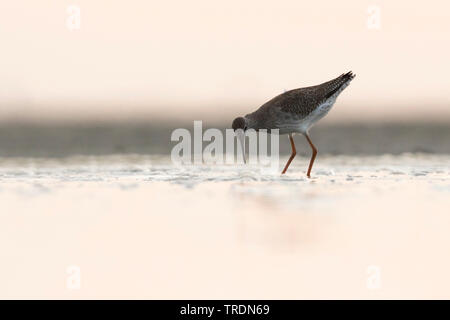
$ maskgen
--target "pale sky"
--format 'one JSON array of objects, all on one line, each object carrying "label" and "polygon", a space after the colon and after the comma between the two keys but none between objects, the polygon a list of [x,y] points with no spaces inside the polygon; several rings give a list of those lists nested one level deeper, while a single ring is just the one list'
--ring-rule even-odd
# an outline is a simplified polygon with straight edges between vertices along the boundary
[{"label": "pale sky", "polygon": [[[0,121],[11,119],[116,119],[171,118],[221,120],[252,111],[274,96],[288,89],[318,84],[351,70],[358,76],[344,92],[328,118],[337,120],[351,117],[356,119],[413,118],[450,118],[450,62],[450,3],[446,1],[389,1],[385,0],[313,1],[286,0],[272,1],[250,0],[205,1],[85,0],[72,1],[66,0],[3,0],[0,4],[0,37],[2,41],[0,67]],[[66,10],[71,4],[80,7],[80,29],[70,31],[67,26],[70,14]],[[379,29],[368,29],[369,5],[377,5],[380,10]]]}]

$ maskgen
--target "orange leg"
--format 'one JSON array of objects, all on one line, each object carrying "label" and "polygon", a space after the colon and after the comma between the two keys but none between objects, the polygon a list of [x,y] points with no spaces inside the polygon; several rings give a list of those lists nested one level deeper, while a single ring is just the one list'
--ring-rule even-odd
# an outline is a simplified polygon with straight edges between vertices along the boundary
[{"label": "orange leg", "polygon": [[309,166],[307,174],[307,177],[310,178],[310,175],[312,167],[318,151],[316,147],[313,144],[311,140],[308,135],[309,134],[305,134],[305,136],[312,149],[312,155]]},{"label": "orange leg", "polygon": [[289,133],[289,137],[291,144],[292,152],[290,157],[288,161],[285,166],[284,171],[283,169],[282,174],[285,174],[289,166],[296,154],[296,150],[293,138],[294,137],[290,134]]}]

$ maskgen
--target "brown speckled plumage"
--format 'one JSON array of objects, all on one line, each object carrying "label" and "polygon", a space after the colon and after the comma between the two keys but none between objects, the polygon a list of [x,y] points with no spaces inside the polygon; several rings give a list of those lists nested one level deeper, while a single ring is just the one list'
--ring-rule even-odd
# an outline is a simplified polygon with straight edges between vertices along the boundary
[{"label": "brown speckled plumage", "polygon": [[[277,128],[281,129],[283,122],[291,120],[298,121],[304,119],[320,106],[328,101],[332,105],[337,96],[349,83],[354,77],[351,71],[330,81],[314,86],[294,89],[281,94],[271,99],[254,112],[246,115],[245,117],[248,122],[248,128],[261,129],[268,129]],[[280,132],[284,134],[289,132]]]},{"label": "brown speckled plumage", "polygon": [[353,79],[354,75],[350,72],[345,74],[344,74],[337,78],[319,85],[308,87],[291,90],[274,98],[271,103],[275,106],[279,106],[284,111],[298,114],[304,117],[308,115],[322,103],[333,95],[344,84]]}]

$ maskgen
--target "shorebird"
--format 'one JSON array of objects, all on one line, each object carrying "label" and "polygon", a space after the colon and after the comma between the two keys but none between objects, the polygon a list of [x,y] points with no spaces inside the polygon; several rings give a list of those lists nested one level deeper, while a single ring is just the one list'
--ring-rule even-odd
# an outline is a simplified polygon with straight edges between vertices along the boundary
[{"label": "shorebird", "polygon": [[331,109],[340,93],[347,87],[355,75],[350,71],[330,81],[314,86],[295,89],[285,92],[275,97],[264,104],[260,108],[254,112],[233,120],[232,127],[235,131],[241,128],[244,132],[248,129],[254,129],[257,131],[261,129],[279,129],[279,134],[288,134],[291,145],[292,151],[291,155],[282,172],[285,173],[296,154],[296,150],[293,138],[293,134],[298,133],[304,135],[312,150],[312,154],[306,176],[310,178],[311,170],[318,151],[312,142],[309,136],[309,130],[315,123],[326,115]]}]

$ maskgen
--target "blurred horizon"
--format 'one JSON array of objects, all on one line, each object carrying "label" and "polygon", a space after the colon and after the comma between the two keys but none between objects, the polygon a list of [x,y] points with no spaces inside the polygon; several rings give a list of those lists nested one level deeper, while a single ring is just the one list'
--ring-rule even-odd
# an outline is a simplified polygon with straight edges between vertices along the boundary
[{"label": "blurred horizon", "polygon": [[[189,2],[80,0],[75,3],[80,9],[80,30],[70,30],[67,25],[72,14],[66,10],[73,2],[36,1],[3,1],[0,5],[0,34],[3,44],[0,80],[0,123],[15,122],[61,123],[70,122],[94,122],[177,121],[202,120],[220,123],[231,122],[234,117],[252,112],[265,102],[286,90],[319,84],[350,70],[358,76],[341,95],[324,122],[386,122],[411,121],[448,122],[450,118],[449,73],[450,44],[446,40],[450,31],[450,4],[445,1],[433,1],[433,5],[420,1],[328,1],[303,2],[291,0],[273,1],[239,1],[215,2],[199,0]],[[368,28],[368,21],[373,18],[372,5],[379,7],[379,27]]]},{"label": "blurred horizon", "polygon": [[[82,155],[92,156],[125,154],[146,155],[170,155],[172,148],[180,141],[171,141],[171,136],[175,128],[186,128],[193,135],[193,122],[161,122],[153,122],[91,123],[6,123],[0,126],[0,157],[7,158],[63,158]],[[403,123],[321,123],[311,129],[310,135],[322,155],[351,155],[358,156],[377,155],[424,154],[450,154],[450,126],[446,123],[417,123],[405,122]],[[304,137],[295,134],[294,138],[299,156],[309,156],[311,150]],[[279,152],[286,155],[291,153],[291,148],[287,136],[279,136]],[[210,127],[218,128],[223,132],[229,125],[219,125],[206,121],[202,125],[203,133]],[[210,143],[204,140],[203,149]]]}]

